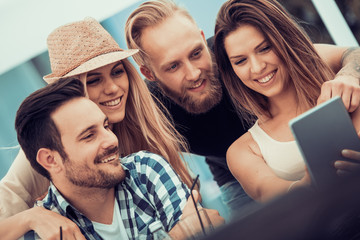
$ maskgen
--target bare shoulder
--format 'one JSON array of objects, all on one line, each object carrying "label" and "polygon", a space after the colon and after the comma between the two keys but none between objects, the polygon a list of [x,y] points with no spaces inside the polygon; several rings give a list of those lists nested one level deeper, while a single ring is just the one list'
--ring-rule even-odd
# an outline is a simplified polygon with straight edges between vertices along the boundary
[{"label": "bare shoulder", "polygon": [[247,132],[236,140],[228,149],[227,152],[227,160],[228,164],[232,161],[238,161],[242,159],[246,159],[250,156],[254,156],[254,155],[258,156],[262,156],[259,148],[257,144],[252,137],[252,135],[248,132]]}]

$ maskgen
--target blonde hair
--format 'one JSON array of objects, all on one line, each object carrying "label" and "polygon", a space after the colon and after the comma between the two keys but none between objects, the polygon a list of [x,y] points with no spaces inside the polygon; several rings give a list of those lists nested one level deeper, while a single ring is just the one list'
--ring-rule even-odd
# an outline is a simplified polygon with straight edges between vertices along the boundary
[{"label": "blonde hair", "polygon": [[240,112],[246,112],[251,115],[272,117],[269,108],[269,102],[265,96],[252,90],[244,85],[239,79],[235,73],[231,65],[224,47],[224,41],[227,36],[241,26],[248,24],[254,26],[262,32],[271,45],[277,55],[285,65],[289,73],[290,78],[295,88],[298,104],[308,108],[315,106],[323,83],[333,78],[334,74],[327,64],[321,60],[309,38],[302,29],[280,4],[274,0],[231,0],[224,3],[219,12],[216,20],[215,33],[215,54],[217,63],[224,83],[233,101]]},{"label": "blonde hair", "polygon": [[118,123],[113,124],[113,130],[119,140],[119,148],[123,156],[142,150],[146,150],[163,156],[170,164],[179,175],[183,182],[189,187],[192,185],[192,179],[185,164],[182,159],[182,151],[188,152],[188,148],[185,140],[177,131],[165,115],[156,104],[144,81],[135,68],[127,59],[122,61],[129,79],[129,92],[126,104],[126,111],[124,120]]},{"label": "blonde hair", "polygon": [[133,58],[139,66],[146,66],[150,68],[150,63],[148,55],[144,52],[141,45],[141,41],[142,31],[148,27],[153,27],[161,23],[168,18],[172,16],[176,13],[179,13],[186,17],[191,21],[196,24],[194,20],[188,12],[183,8],[179,6],[170,0],[158,0],[156,1],[148,1],[141,4],[138,8],[134,10],[128,18],[125,27],[125,35],[127,43],[128,48],[139,49],[139,53],[134,55],[133,54]]}]

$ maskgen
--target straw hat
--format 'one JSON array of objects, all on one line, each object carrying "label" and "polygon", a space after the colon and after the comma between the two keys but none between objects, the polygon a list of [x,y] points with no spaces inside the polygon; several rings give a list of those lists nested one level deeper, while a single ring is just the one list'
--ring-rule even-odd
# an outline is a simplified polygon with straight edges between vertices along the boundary
[{"label": "straw hat", "polygon": [[138,52],[138,49],[122,50],[119,46],[107,31],[93,18],[87,17],[82,21],[74,22],[60,27],[54,30],[48,37],[47,42],[51,67],[52,73],[43,77],[46,82],[50,83],[64,77],[69,77],[81,74],[104,66],[124,59]]}]

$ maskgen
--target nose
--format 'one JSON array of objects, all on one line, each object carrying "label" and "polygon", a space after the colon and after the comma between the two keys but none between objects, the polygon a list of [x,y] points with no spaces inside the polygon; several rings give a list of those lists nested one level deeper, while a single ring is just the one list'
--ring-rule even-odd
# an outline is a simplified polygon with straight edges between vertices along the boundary
[{"label": "nose", "polygon": [[191,62],[187,62],[185,65],[185,79],[189,81],[195,81],[199,79],[201,74],[201,70],[195,65]]},{"label": "nose", "polygon": [[255,57],[250,58],[251,69],[251,73],[260,73],[265,69],[266,65],[266,63],[262,60],[260,59],[262,58],[257,57],[253,56]]},{"label": "nose", "polygon": [[110,95],[118,91],[119,87],[116,83],[112,78],[108,76],[108,77],[105,78],[104,89],[104,93],[108,95]]},{"label": "nose", "polygon": [[101,147],[104,149],[109,149],[107,148],[118,146],[118,139],[114,133],[111,130],[107,129],[104,128],[103,131],[102,138],[103,138]]}]

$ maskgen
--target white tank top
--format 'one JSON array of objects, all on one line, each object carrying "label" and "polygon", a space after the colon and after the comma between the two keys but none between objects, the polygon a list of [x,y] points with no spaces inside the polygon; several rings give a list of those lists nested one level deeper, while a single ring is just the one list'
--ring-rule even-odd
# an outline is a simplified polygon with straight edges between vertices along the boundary
[{"label": "white tank top", "polygon": [[301,179],[305,173],[305,164],[302,156],[299,150],[295,141],[283,142],[276,141],[272,138],[264,131],[260,128],[257,120],[256,123],[248,130],[259,147],[262,155],[264,159],[267,164],[274,172],[277,176],[283,179],[292,181]]}]

